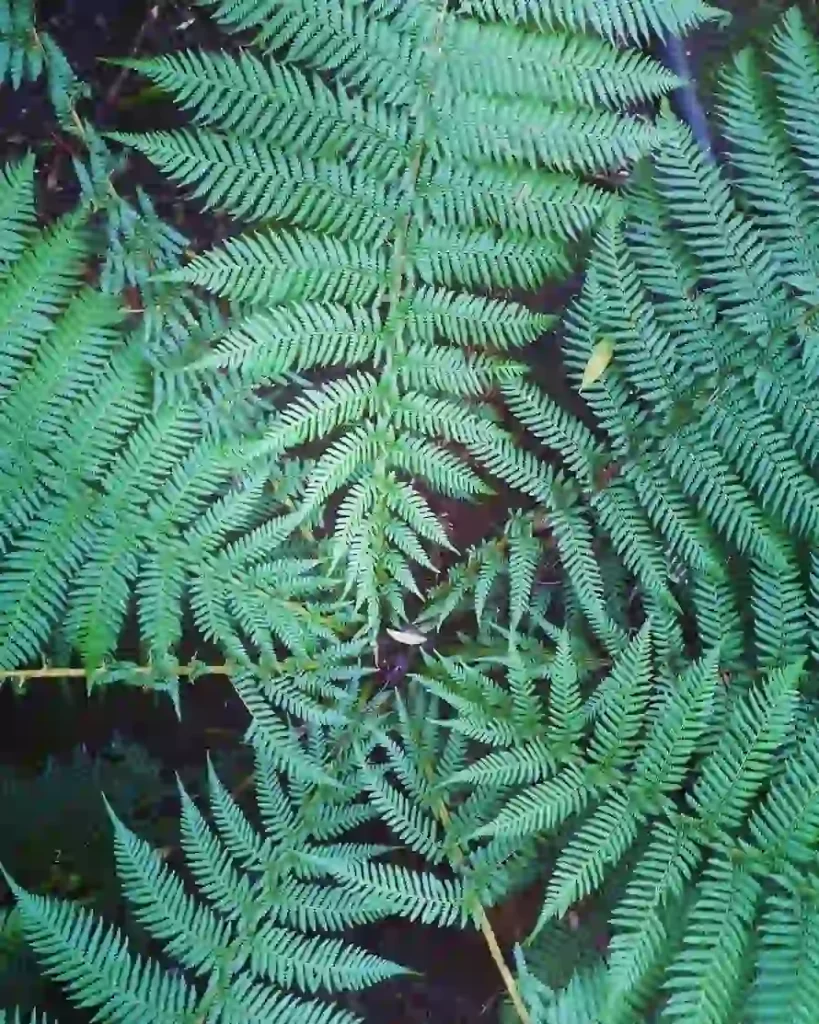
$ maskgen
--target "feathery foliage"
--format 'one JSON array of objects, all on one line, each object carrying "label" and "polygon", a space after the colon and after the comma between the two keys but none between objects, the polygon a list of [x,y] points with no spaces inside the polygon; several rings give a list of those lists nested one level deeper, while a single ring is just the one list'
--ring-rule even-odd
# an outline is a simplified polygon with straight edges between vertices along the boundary
[{"label": "feathery foliage", "polygon": [[257,457],[278,458],[309,445],[316,455],[299,492],[293,517],[303,523],[332,516],[334,558],[374,632],[382,618],[402,620],[405,592],[418,594],[417,569],[431,569],[430,548],[452,545],[436,506],[435,493],[470,501],[488,493],[493,477],[549,505],[553,500],[552,476],[520,450],[488,399],[524,372],[514,350],[542,334],[550,320],[498,295],[507,289],[536,289],[545,278],[567,270],[574,243],[616,205],[611,195],[578,177],[618,168],[646,154],[662,133],[647,117],[622,110],[649,107],[677,83],[670,73],[626,44],[643,41],[649,31],[686,29],[717,13],[701,3],[533,4],[526,27],[515,5],[471,3],[454,7],[422,0],[403,5],[246,1],[209,4],[228,32],[251,32],[254,45],[235,54],[191,51],[130,62],[192,115],[189,129],[119,138],[137,149],[207,206],[228,212],[255,228],[194,259],[171,276],[248,308],[246,318],[186,365],[184,373],[232,369],[249,386],[267,385],[286,370],[306,375],[312,384],[279,402],[279,421],[253,447]]},{"label": "feathery foliage", "polygon": [[[122,889],[155,948],[146,959],[85,909],[14,888],[19,926],[47,971],[100,1020],[350,1021],[342,994],[396,975],[401,968],[328,934],[394,915],[436,926],[476,926],[493,941],[487,910],[534,881],[545,886],[538,920],[509,989],[523,1022],[720,1024],[813,1019],[817,979],[817,564],[816,402],[819,241],[815,218],[819,50],[794,11],[781,22],[767,60],[743,52],[726,72],[721,117],[735,175],[707,160],[672,116],[637,116],[677,83],[627,44],[690,28],[716,12],[695,1],[451,4],[225,0],[208,3],[225,28],[254,38],[236,54],[186,52],[131,63],[192,114],[190,128],[123,139],[209,205],[255,227],[181,265],[182,241],[153,221],[151,267],[121,259],[113,241],[95,263],[99,237],[136,239],[152,222],[151,209],[104,198],[111,162],[89,132],[83,208],[46,229],[35,226],[31,160],[6,169],[0,184],[0,426],[11,441],[0,457],[0,670],[10,674],[57,646],[78,649],[91,677],[168,687],[203,667],[178,660],[188,626],[214,647],[250,715],[257,811],[247,812],[211,769],[209,817],[180,786],[184,875],[111,814]],[[584,234],[596,235],[582,293],[565,320],[564,360],[592,415],[582,424],[529,381],[519,353],[547,323],[511,297],[568,267]],[[416,578],[451,541],[434,496],[477,500],[493,481],[524,493],[536,505],[462,558],[429,596]],[[422,603],[418,627],[453,627],[436,641],[399,633],[419,650],[407,687],[389,688],[389,666],[371,666],[369,642],[384,619],[404,622],[406,595]],[[638,162],[623,201],[587,183],[591,173]],[[147,666],[115,661],[120,633],[135,610]],[[119,292],[134,281],[152,315],[124,309]],[[504,424],[507,415],[549,452],[548,458]],[[385,826],[395,845],[368,841]]]},{"label": "feathery foliage", "polygon": [[[391,778],[393,771],[414,798],[431,789],[442,771],[461,764],[457,750],[448,742],[429,777],[418,775],[395,743],[379,733],[373,713],[363,709],[359,685],[353,682],[345,699],[326,711],[325,720],[295,728],[288,715],[277,710],[261,677],[245,674],[234,682],[253,719],[248,736],[255,758],[256,811],[250,817],[209,766],[210,814],[206,817],[180,783],[181,845],[186,864],[185,877],[119,819],[110,807],[118,875],[134,917],[156,943],[156,955],[138,956],[121,930],[106,926],[85,908],[27,891],[8,876],[20,929],[48,974],[61,981],[72,999],[106,1021],[208,1019],[242,1022],[272,1019],[305,1022],[356,1021],[340,997],[404,972],[398,966],[329,934],[399,914],[413,920],[450,925],[468,920],[470,913],[469,881],[381,862],[389,847],[347,839],[345,835],[383,812],[398,834],[418,850],[436,842],[432,824],[402,800]],[[402,714],[407,745],[429,757],[441,732],[427,728],[425,737],[410,738],[415,726]],[[378,743],[386,743],[388,763],[374,756]],[[340,996],[335,1008],[325,996]]]},{"label": "feathery foliage", "polygon": [[[697,150],[685,129],[669,120],[667,136],[627,190],[625,208],[608,218],[598,234],[582,294],[567,318],[564,358],[598,423],[594,433],[520,379],[502,385],[511,409],[538,439],[564,456],[570,503],[551,514],[572,634],[561,641],[564,649],[603,648],[613,663],[608,676],[579,664],[541,696],[547,706],[579,690],[585,697],[575,744],[555,757],[555,741],[501,724],[494,680],[472,694],[434,680],[433,689],[453,702],[457,727],[487,746],[487,754],[453,779],[471,788],[513,778],[519,790],[475,835],[547,838],[548,877],[540,921],[519,975],[536,1020],[734,1022],[813,1018],[816,945],[813,937],[816,749],[815,566],[817,499],[813,338],[816,297],[815,163],[813,159],[819,50],[794,9],[779,24],[767,59],[743,51],[725,71],[720,115],[735,172],[732,179]],[[589,965],[589,941],[566,977],[565,916],[583,917],[588,900],[609,918],[605,955]],[[613,629],[604,612],[622,601],[622,579],[633,604],[625,625],[649,619],[636,637]],[[444,604],[456,576],[441,591],[441,608],[450,615],[477,589],[482,572],[473,570],[456,603]],[[511,656],[526,666],[530,648],[522,641],[498,666],[511,686]],[[586,622],[590,633],[578,640],[574,625]],[[538,607],[529,610],[530,630],[537,626]],[[612,551],[623,571],[611,576]],[[492,698],[491,729],[484,718]]]},{"label": "feathery foliage", "polygon": [[[34,226],[32,160],[8,168],[0,182],[0,207],[11,212],[3,219],[0,288],[0,315],[3,319],[0,419],[5,442],[0,462],[0,548],[4,565],[0,585],[0,669],[9,672],[37,659],[59,637],[79,651],[88,670],[102,680],[134,598],[149,669],[117,665],[115,676],[147,685],[176,687],[178,646],[188,605],[205,639],[217,642],[237,662],[265,654],[273,660],[274,644],[283,644],[296,658],[313,654],[354,620],[338,602],[333,582],[295,542],[282,547],[288,531],[277,525],[299,480],[299,466],[258,458],[251,465],[239,443],[265,414],[229,380],[218,391],[202,389],[157,404],[150,354],[142,324],[134,323],[118,296],[87,281],[94,232],[88,216],[72,214],[44,230]],[[202,329],[192,320],[186,325],[189,336]],[[343,651],[334,651],[330,660],[343,660]]]},{"label": "feathery foliage", "polygon": [[[667,678],[648,622],[629,642],[606,674],[583,672],[572,657],[570,636],[563,631],[546,664],[514,654],[469,671],[463,663],[443,663],[444,673],[420,677],[426,687],[453,707],[446,724],[453,734],[480,743],[484,752],[440,781],[436,790],[472,812],[463,840],[468,861],[533,862],[532,843],[548,866],[545,895],[527,959],[538,965],[542,1014],[535,1020],[675,1020],[721,1022],[752,1020],[754,1005],[797,1006],[812,982],[812,966],[799,976],[776,966],[780,941],[798,942],[812,877],[810,844],[815,842],[815,725],[800,735],[798,706],[805,665],[800,660],[726,690],[718,668],[718,648],[707,652],[676,678]],[[595,901],[598,928],[601,909],[609,915],[606,957],[591,955],[593,936],[567,938],[566,915],[586,916],[587,901]],[[570,1016],[568,1007],[585,1000],[589,1017]],[[756,927],[764,933],[760,945],[752,939]]]},{"label": "feathery foliage", "polygon": [[[567,316],[564,358],[600,427],[594,433],[521,377],[499,385],[511,410],[535,438],[563,457],[562,504],[546,514],[573,603],[609,652],[621,651],[626,637],[610,610],[622,577],[611,573],[610,550],[639,590],[646,611],[671,623],[680,607],[693,616],[703,646],[719,640],[723,669],[766,671],[807,655],[815,616],[815,580],[809,579],[807,556],[819,537],[813,308],[817,267],[812,192],[816,181],[810,148],[817,49],[795,10],[784,19],[775,35],[768,73],[751,51],[740,54],[725,73],[721,117],[737,173],[734,183],[696,148],[686,129],[669,118],[651,164],[641,165],[626,193],[624,208],[607,217],[597,236],[582,294]],[[671,671],[690,650],[678,628],[666,652]],[[604,351],[602,369],[587,379]]]}]

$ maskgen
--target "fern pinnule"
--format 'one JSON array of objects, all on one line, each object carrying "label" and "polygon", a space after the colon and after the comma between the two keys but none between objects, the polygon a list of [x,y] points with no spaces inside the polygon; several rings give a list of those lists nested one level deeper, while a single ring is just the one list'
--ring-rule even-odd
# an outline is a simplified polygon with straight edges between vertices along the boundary
[{"label": "fern pinnule", "polygon": [[33,156],[28,156],[24,160],[5,166],[0,177],[0,249],[0,267],[4,272],[22,255],[27,237],[31,233],[35,223],[35,199],[32,174]]}]

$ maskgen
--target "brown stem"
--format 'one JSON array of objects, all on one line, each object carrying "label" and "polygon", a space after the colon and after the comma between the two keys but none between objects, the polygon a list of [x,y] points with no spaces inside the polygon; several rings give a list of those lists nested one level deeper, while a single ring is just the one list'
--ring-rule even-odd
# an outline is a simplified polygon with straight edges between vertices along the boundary
[{"label": "brown stem", "polygon": [[515,979],[506,962],[491,924],[484,908],[480,905],[477,917],[480,928],[494,962],[500,974],[510,998],[522,1024],[531,1024],[531,1020],[527,1009],[523,1001]]},{"label": "brown stem", "polygon": [[[104,98],[100,110],[110,110],[115,107],[122,89],[132,71],[130,67],[122,67]],[[130,52],[130,58],[136,57],[150,25],[158,20],[163,4],[162,0],[150,8],[135,37]]]},{"label": "brown stem", "polygon": [[[0,680],[11,680],[22,683],[35,679],[83,678],[92,678],[105,670],[99,669],[90,672],[83,668],[51,667],[43,667],[36,669],[27,669],[0,671]],[[229,674],[232,666],[225,664],[205,666],[193,663],[180,666],[174,671],[177,676],[188,676],[196,673],[204,675],[222,675]],[[132,670],[138,674],[150,675],[154,670],[151,666],[137,666]]]},{"label": "brown stem", "polygon": [[[474,912],[476,921],[485,941],[493,961],[502,979],[507,992],[522,1024],[531,1024],[531,1019],[521,995],[515,979],[506,962],[495,932],[483,906],[479,902]],[[449,826],[451,819],[450,812],[441,798],[436,806],[436,813],[445,829]],[[452,856],[453,865],[457,867],[463,860],[463,853],[457,846]],[[434,781],[431,767],[427,764],[424,769],[429,781]]]}]

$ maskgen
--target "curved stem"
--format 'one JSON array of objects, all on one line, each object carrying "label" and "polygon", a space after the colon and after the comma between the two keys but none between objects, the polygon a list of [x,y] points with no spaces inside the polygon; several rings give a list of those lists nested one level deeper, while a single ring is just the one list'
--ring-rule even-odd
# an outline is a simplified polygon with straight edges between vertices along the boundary
[{"label": "curved stem", "polygon": [[689,128],[697,144],[709,159],[714,160],[713,144],[708,119],[698,95],[694,78],[685,43],[678,36],[670,36],[659,41],[657,46],[658,54],[672,72],[682,79],[684,84],[673,93],[672,104],[676,114]]},{"label": "curved stem", "polygon": [[[506,962],[495,932],[483,906],[479,902],[473,911],[476,922],[485,941],[493,961],[500,975],[510,999],[522,1024],[532,1024],[531,1019],[514,976]],[[451,817],[445,802],[440,798],[435,809],[438,817],[445,830],[450,825]],[[460,848],[456,846],[452,856],[452,864],[456,867],[463,862],[463,855]],[[423,767],[427,779],[432,782],[434,777],[431,767],[427,762]]]}]

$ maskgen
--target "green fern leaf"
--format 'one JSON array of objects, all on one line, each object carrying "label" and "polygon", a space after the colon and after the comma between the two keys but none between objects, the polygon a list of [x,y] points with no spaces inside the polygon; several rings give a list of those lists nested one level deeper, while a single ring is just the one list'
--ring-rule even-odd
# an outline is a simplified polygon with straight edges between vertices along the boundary
[{"label": "green fern leaf", "polygon": [[569,765],[557,773],[554,777],[524,790],[509,801],[493,821],[476,830],[473,836],[494,835],[521,838],[535,834],[554,831],[570,817],[580,813],[594,796],[594,790],[583,772],[575,765]]},{"label": "green fern leaf", "polygon": [[681,817],[672,827],[661,823],[655,826],[654,837],[640,859],[625,891],[612,916],[612,924],[615,930],[610,949],[607,1004],[613,1013],[616,1007],[627,1005],[638,986],[667,956],[669,938],[668,917],[679,910],[689,884],[702,857],[701,849],[695,841],[697,834],[690,821]]},{"label": "green fern leaf", "polygon": [[810,1020],[817,981],[816,957],[817,931],[817,910],[814,884],[795,874],[781,881],[786,883],[785,892],[770,896],[760,923],[761,945],[757,973],[748,1003],[748,1019],[755,1024],[764,1024],[783,1019],[783,1014],[788,1014],[788,1019],[801,1024]]},{"label": "green fern leaf", "polygon": [[[34,158],[29,156],[17,163],[6,165],[0,175],[0,269],[4,273],[23,253],[27,239],[31,234],[35,223]],[[0,55],[0,66],[3,59]]]},{"label": "green fern leaf", "polygon": [[[230,31],[250,29],[263,56],[189,53],[129,62],[192,114],[194,128],[145,136],[119,135],[205,202],[242,218],[279,226],[234,238],[165,277],[253,307],[251,317],[185,373],[230,366],[253,388],[275,382],[289,370],[375,364],[382,383],[370,405],[345,405],[352,431],[335,436],[343,421],[303,420],[304,438],[323,444],[301,497],[296,523],[319,518],[336,491],[355,492],[336,525],[335,553],[345,564],[346,583],[375,631],[382,614],[402,615],[404,590],[418,590],[410,562],[429,564],[410,533],[429,541],[408,519],[366,497],[360,481],[392,470],[403,484],[419,476],[442,494],[467,498],[486,491],[484,480],[440,441],[456,440],[481,470],[549,505],[554,474],[492,424],[484,404],[492,387],[521,375],[521,367],[497,358],[496,351],[532,341],[550,321],[510,302],[473,295],[475,291],[539,287],[544,277],[568,270],[567,241],[576,239],[616,205],[602,190],[571,177],[629,163],[649,151],[662,134],[648,120],[619,112],[672,90],[677,80],[656,62],[613,43],[640,36],[595,19],[540,21],[534,32],[465,10],[437,12],[424,3],[365,7],[345,1],[334,7],[312,1],[244,3],[216,5],[216,18]],[[295,425],[306,413],[298,397],[267,452],[302,443]],[[684,17],[668,15],[668,24],[698,23],[709,12],[693,5]],[[469,419],[445,396],[473,397],[479,407]],[[351,509],[366,517],[353,533]],[[569,75],[548,70],[569,61]],[[321,389],[346,387],[342,378]]]},{"label": "green fern leaf", "polygon": [[370,894],[410,920],[418,920],[423,923],[450,926],[466,920],[466,895],[461,881],[442,880],[429,873],[413,872],[395,865],[361,863],[346,866],[328,865],[330,872],[343,887],[355,894],[363,892]]},{"label": "green fern leaf", "polygon": [[798,697],[797,687],[802,671],[802,665],[798,663],[783,670],[773,672],[762,685],[751,689],[735,703],[718,748],[700,765],[699,776],[690,802],[710,832],[739,826],[754,798],[771,772],[776,751],[790,738],[794,727],[795,709]]},{"label": "green fern leaf", "polygon": [[719,858],[708,866],[698,899],[689,918],[684,950],[671,967],[666,986],[672,992],[663,1012],[663,1019],[712,1024],[729,1019],[738,1009],[744,983],[744,957],[751,940],[753,923],[760,894],[760,884],[753,876]]},{"label": "green fern leaf", "polygon": [[552,918],[562,917],[574,903],[596,891],[612,866],[622,859],[637,837],[643,818],[621,794],[615,794],[597,807],[563,850],[549,881],[545,901],[534,931],[534,935]]},{"label": "green fern leaf", "polygon": [[183,979],[164,972],[154,962],[141,960],[129,951],[127,942],[115,928],[105,929],[88,910],[49,898],[30,894],[12,883],[23,931],[46,971],[64,984],[70,996],[81,1006],[95,1007],[110,1021],[121,1024],[147,1019],[170,1024],[192,1013],[196,1002],[195,992]]},{"label": "green fern leaf", "polygon": [[295,986],[306,992],[359,990],[408,972],[402,968],[365,951],[351,946],[341,940],[299,935],[273,925],[265,925],[254,936],[249,949],[251,968],[255,974],[269,979],[284,988]]}]

